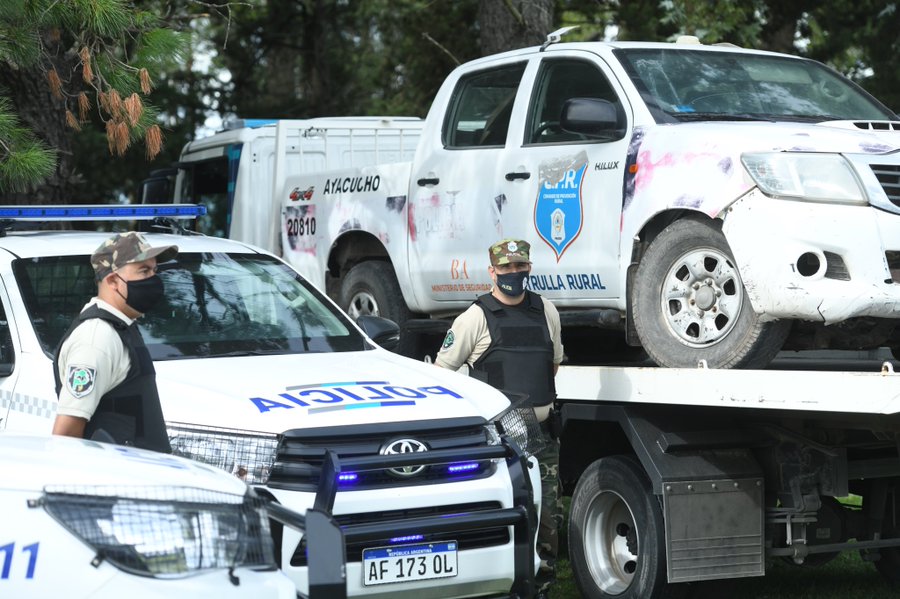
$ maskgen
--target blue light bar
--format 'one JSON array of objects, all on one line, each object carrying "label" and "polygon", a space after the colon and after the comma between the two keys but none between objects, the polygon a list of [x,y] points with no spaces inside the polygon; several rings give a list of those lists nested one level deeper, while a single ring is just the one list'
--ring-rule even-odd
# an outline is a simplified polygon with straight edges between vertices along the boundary
[{"label": "blue light bar", "polygon": [[425,536],[421,534],[416,534],[412,535],[402,536],[400,537],[396,537],[389,539],[389,543],[394,544],[406,543],[420,541],[424,540]]},{"label": "blue light bar", "polygon": [[29,221],[103,221],[126,220],[151,220],[157,218],[184,219],[194,219],[207,213],[206,206],[194,204],[152,204],[130,205],[51,205],[29,206],[0,206],[0,220]]},{"label": "blue light bar", "polygon": [[471,462],[469,463],[465,463],[453,464],[448,467],[448,473],[455,474],[467,472],[470,472],[479,468],[481,463],[475,462]]},{"label": "blue light bar", "polygon": [[337,478],[339,482],[343,483],[347,483],[354,482],[358,480],[358,474],[350,472],[351,473],[344,473],[338,474]]}]

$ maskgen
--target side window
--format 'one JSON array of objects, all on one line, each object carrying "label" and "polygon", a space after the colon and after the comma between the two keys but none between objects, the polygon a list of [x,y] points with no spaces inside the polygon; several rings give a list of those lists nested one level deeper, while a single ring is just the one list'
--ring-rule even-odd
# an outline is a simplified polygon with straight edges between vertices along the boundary
[{"label": "side window", "polygon": [[563,106],[566,101],[573,98],[590,98],[607,100],[615,104],[619,103],[618,97],[604,75],[595,65],[585,61],[566,59],[547,59],[542,63],[531,105],[527,124],[525,144],[534,144],[585,141],[585,136],[563,130],[560,125]]},{"label": "side window", "polygon": [[519,84],[525,69],[525,62],[471,74],[460,79],[451,99],[443,134],[443,145],[448,148],[461,148],[495,146],[501,146],[505,144],[510,118]]},{"label": "side window", "polygon": [[196,230],[209,236],[226,237],[228,233],[229,185],[229,160],[227,156],[193,163],[188,168],[182,187],[181,202],[203,204],[207,209],[207,214],[197,219]]},{"label": "side window", "polygon": [[13,373],[15,362],[15,351],[12,339],[12,335],[3,305],[0,302],[0,377],[6,377]]},{"label": "side window", "polygon": [[87,256],[70,256],[66,257],[51,257],[36,259],[18,259],[13,262],[13,269],[28,313],[35,332],[45,351],[51,355],[74,318],[97,290],[93,270]]}]

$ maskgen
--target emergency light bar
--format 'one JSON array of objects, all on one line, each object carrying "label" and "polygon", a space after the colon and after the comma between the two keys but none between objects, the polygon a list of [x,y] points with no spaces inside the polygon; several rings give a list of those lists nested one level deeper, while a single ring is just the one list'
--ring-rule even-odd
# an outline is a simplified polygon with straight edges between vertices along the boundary
[{"label": "emergency light bar", "polygon": [[131,205],[96,205],[52,205],[30,206],[0,206],[0,220],[25,221],[103,221],[126,220],[150,220],[158,218],[181,219],[194,219],[207,214],[206,206],[194,204],[153,204]]}]

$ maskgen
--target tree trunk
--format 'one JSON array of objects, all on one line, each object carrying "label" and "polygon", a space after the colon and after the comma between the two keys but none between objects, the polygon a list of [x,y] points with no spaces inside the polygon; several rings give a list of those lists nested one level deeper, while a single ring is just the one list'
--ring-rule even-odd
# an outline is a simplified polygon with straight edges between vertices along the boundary
[{"label": "tree trunk", "polygon": [[480,27],[479,43],[482,54],[486,55],[531,46],[540,45],[552,31],[554,19],[554,0],[480,0],[478,19]]},{"label": "tree trunk", "polygon": [[[57,163],[55,171],[48,179],[27,192],[6,193],[2,199],[4,204],[67,204],[73,202],[67,191],[79,178],[74,169],[71,133],[65,123],[65,106],[63,101],[52,96],[45,69],[39,66],[22,69],[15,68],[4,61],[0,63],[0,89],[10,98],[23,126],[32,130],[36,137],[49,147],[57,150]],[[67,61],[64,54],[54,62],[59,73],[71,73],[75,61]]]}]

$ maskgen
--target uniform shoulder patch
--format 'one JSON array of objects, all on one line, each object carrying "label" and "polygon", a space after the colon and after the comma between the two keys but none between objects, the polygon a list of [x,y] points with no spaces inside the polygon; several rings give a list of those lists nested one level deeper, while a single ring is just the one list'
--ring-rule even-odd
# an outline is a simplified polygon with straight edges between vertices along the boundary
[{"label": "uniform shoulder patch", "polygon": [[449,349],[453,344],[455,340],[454,334],[452,330],[448,331],[442,344],[442,349]]},{"label": "uniform shoulder patch", "polygon": [[66,374],[66,388],[73,397],[80,398],[89,394],[93,389],[95,378],[95,369],[86,366],[78,365],[69,365]]}]

